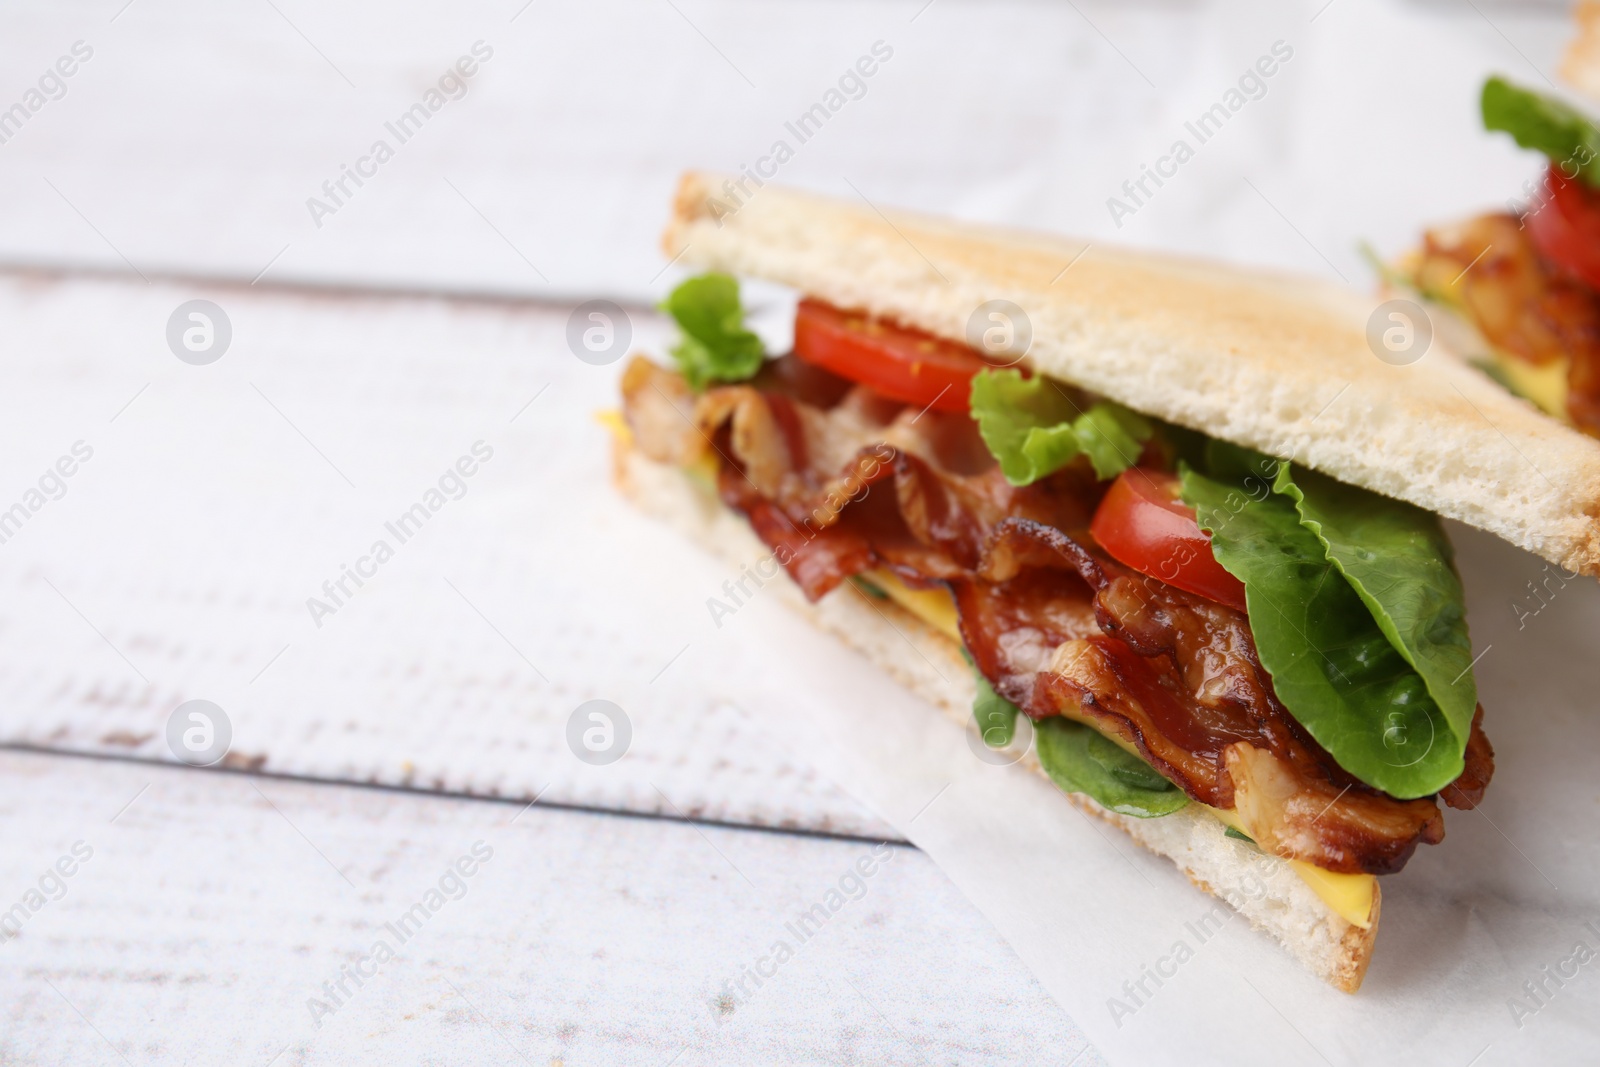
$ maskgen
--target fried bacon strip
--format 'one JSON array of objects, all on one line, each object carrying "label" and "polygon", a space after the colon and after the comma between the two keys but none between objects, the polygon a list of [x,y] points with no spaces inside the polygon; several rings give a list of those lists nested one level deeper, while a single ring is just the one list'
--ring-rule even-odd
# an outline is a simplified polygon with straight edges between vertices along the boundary
[{"label": "fried bacon strip", "polygon": [[1427,233],[1416,278],[1425,293],[1457,296],[1468,320],[1499,350],[1534,365],[1544,365],[1567,358],[1568,415],[1579,428],[1600,436],[1600,293],[1558,271],[1539,254],[1520,218],[1509,214],[1493,214]]},{"label": "fried bacon strip", "polygon": [[1264,849],[1335,871],[1389,873],[1402,867],[1418,843],[1435,843],[1443,838],[1442,817],[1433,798],[1400,801],[1370,789],[1341,770],[1279,703],[1260,664],[1245,615],[1121,567],[1054,529],[1023,520],[1005,522],[986,562],[989,575],[1015,570],[1020,557],[1052,551],[1095,590],[1095,613],[1102,634],[1060,645],[1048,667],[1049,684],[1036,689],[1027,710],[1036,717],[1057,713],[1085,719],[1124,739],[1193,798],[1214,807],[1236,810]]},{"label": "fried bacon strip", "polygon": [[[1375,791],[1346,774],[1282,707],[1260,662],[1245,615],[1132,571],[1100,553],[1086,531],[1104,488],[1083,465],[1075,465],[1024,488],[1008,485],[967,420],[885,404],[864,390],[827,390],[780,361],[754,385],[714,388],[694,398],[675,374],[636,360],[624,376],[625,413],[647,455],[679,464],[714,455],[721,500],[742,513],[809,598],[816,600],[856,573],[886,567],[915,587],[942,585],[952,591],[967,648],[997,691],[1036,718],[1067,714],[1127,743],[1195,801],[1237,812],[1262,848],[1334,871],[1388,873],[1401,869],[1418,844],[1441,841],[1444,821],[1434,798],[1402,801]],[[1453,806],[1472,807],[1493,773],[1492,752],[1480,729],[1481,707],[1468,746],[1466,771],[1443,795]]]}]

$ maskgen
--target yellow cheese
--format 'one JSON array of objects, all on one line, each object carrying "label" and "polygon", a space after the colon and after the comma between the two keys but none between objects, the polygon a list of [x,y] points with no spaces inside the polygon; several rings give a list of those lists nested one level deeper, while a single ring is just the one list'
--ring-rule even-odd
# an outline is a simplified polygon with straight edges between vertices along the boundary
[{"label": "yellow cheese", "polygon": [[594,413],[595,420],[612,434],[619,444],[627,447],[633,445],[633,434],[631,428],[625,420],[620,409],[604,409]]},{"label": "yellow cheese", "polygon": [[963,643],[954,600],[945,588],[913,589],[888,570],[878,569],[867,572],[863,577],[884,591],[893,601],[956,642]]},{"label": "yellow cheese", "polygon": [[[1462,298],[1462,289],[1459,276],[1454,283],[1424,289],[1422,294],[1452,310],[1469,329],[1475,340],[1470,343],[1487,351],[1493,364],[1513,390],[1556,418],[1569,422],[1567,407],[1569,360],[1563,357],[1540,366],[1494,347],[1476,330],[1473,317]],[[1417,275],[1412,267],[1412,278]]]},{"label": "yellow cheese", "polygon": [[1331,872],[1304,861],[1288,860],[1288,864],[1331,909],[1353,925],[1363,929],[1370,929],[1376,888],[1376,877],[1369,874],[1351,874]]},{"label": "yellow cheese", "polygon": [[1548,413],[1564,420],[1568,417],[1566,406],[1568,391],[1568,359],[1560,359],[1544,365],[1536,365],[1503,353],[1494,352],[1495,363],[1517,392],[1526,397]]},{"label": "yellow cheese", "polygon": [[[1327,871],[1307,862],[1296,860],[1285,860],[1289,867],[1337,914],[1352,924],[1363,929],[1370,929],[1377,877],[1369,874],[1348,874]],[[1208,811],[1223,823],[1241,833],[1249,833],[1235,811],[1207,807]]]}]

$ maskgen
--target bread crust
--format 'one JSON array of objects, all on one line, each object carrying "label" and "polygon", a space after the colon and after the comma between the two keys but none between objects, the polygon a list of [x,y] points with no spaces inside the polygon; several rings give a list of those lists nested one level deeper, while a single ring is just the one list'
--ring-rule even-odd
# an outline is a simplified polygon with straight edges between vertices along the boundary
[{"label": "bread crust", "polygon": [[[1198,804],[1157,819],[1137,819],[1110,812],[1086,796],[1066,794],[1078,809],[1120,828],[1142,846],[1173,861],[1195,886],[1232,906],[1256,928],[1271,934],[1310,971],[1342,991],[1355,993],[1364,978],[1375,945],[1382,892],[1376,894],[1370,926],[1364,930],[1335,914],[1283,862],[1226,838],[1222,824]],[[873,604],[838,591],[816,604],[807,603],[797,588],[785,580],[775,583],[787,603],[817,625],[835,634],[964,729],[972,729],[971,706],[974,690],[971,675],[954,641],[892,603]],[[618,489],[639,508],[663,520],[734,565],[755,561],[767,553],[743,519],[672,467],[654,462],[620,439],[613,451],[613,477]],[[1022,760],[1035,773],[1045,774],[1031,748]]]},{"label": "bread crust", "polygon": [[1562,63],[1561,77],[1593,99],[1600,100],[1600,0],[1584,0],[1576,6],[1577,35],[1569,46]]},{"label": "bread crust", "polygon": [[1379,360],[1367,343],[1368,321],[1379,303],[1337,286],[1308,279],[937,220],[765,185],[737,205],[721,193],[721,177],[691,171],[680,182],[662,249],[687,265],[761,278],[956,340],[965,340],[969,317],[986,301],[1003,298],[1021,306],[1031,322],[1033,341],[1024,363],[1152,415],[1307,465],[1341,479],[1487,530],[1572,571],[1600,577],[1600,444],[1511,395],[1445,348],[1441,339],[1416,363],[1398,367]]}]

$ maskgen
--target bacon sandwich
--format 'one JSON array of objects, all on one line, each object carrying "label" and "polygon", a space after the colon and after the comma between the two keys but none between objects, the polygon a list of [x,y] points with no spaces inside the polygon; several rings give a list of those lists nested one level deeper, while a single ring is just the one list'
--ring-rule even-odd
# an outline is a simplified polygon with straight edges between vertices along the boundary
[{"label": "bacon sandwich", "polygon": [[1418,296],[1457,349],[1508,390],[1587,434],[1600,437],[1600,125],[1566,101],[1492,77],[1484,84],[1480,103],[1484,126],[1545,157],[1543,172],[1523,183],[1520,197],[1508,196],[1506,208],[1428,231],[1421,247],[1382,273],[1390,288]]},{"label": "bacon sandwich", "polygon": [[[1600,574],[1600,444],[1549,418],[1440,346],[1406,365],[1379,358],[1369,340],[1373,302],[1318,282],[930,219],[694,172],[683,178],[663,245],[669,258],[699,270],[665,301],[682,334],[669,353],[628,364],[615,429],[617,483],[640,506],[785,589],[809,616],[998,749],[1033,731],[1021,762],[1232,905],[1330,984],[1354,992],[1371,959],[1381,911],[1380,879],[1398,875],[1418,846],[1443,840],[1446,809],[1476,806],[1494,773],[1460,583],[1441,516],[1487,529],[1574,572]],[[739,278],[773,281],[799,293],[792,352],[771,354],[743,322]]]}]

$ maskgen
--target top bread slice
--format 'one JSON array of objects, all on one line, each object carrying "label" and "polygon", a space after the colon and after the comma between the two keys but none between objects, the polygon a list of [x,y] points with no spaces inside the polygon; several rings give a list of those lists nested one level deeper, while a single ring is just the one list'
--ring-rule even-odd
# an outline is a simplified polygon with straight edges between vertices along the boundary
[{"label": "top bread slice", "polygon": [[827,301],[963,342],[979,305],[1001,298],[1022,308],[1033,337],[1024,364],[1168,421],[1264,451],[1484,529],[1574,572],[1600,577],[1600,444],[1516,398],[1445,349],[1437,338],[1424,358],[1405,366],[1379,360],[1366,337],[1378,301],[1321,281],[918,216],[746,181],[742,190],[720,175],[692,172],[683,176],[663,241],[665,254],[686,265],[775,281]]}]

